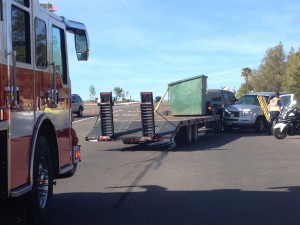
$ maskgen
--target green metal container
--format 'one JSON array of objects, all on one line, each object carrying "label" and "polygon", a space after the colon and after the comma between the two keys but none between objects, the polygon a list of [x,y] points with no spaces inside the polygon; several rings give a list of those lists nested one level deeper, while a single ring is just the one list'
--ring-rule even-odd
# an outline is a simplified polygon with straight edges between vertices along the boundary
[{"label": "green metal container", "polygon": [[202,115],[206,113],[206,102],[207,76],[203,75],[192,77],[187,79],[181,80],[168,84],[169,88],[170,99],[171,107],[171,115],[177,116]]}]

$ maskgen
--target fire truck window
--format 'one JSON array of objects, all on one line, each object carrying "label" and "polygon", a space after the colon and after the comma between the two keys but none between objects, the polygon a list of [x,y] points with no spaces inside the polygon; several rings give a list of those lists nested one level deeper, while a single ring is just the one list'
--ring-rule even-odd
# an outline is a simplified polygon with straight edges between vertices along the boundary
[{"label": "fire truck window", "polygon": [[1,0],[0,2],[0,12],[1,16],[0,14],[0,20],[3,21],[3,4]]},{"label": "fire truck window", "polygon": [[67,76],[66,57],[65,44],[65,40],[64,31],[61,29],[56,27],[52,27],[52,42],[53,58],[53,62],[55,62],[56,66],[56,71],[60,73],[62,80],[64,84],[67,84]]},{"label": "fire truck window", "polygon": [[29,7],[29,0],[13,0],[16,2],[22,5]]},{"label": "fire truck window", "polygon": [[30,24],[29,13],[14,7],[12,7],[11,15],[12,31],[12,49],[17,52],[17,61],[31,64],[30,42]]},{"label": "fire truck window", "polygon": [[46,68],[47,66],[47,39],[46,26],[45,22],[42,21],[38,19],[36,19],[35,24],[35,29],[36,35],[35,33],[35,37],[36,61],[36,66],[39,68]]}]

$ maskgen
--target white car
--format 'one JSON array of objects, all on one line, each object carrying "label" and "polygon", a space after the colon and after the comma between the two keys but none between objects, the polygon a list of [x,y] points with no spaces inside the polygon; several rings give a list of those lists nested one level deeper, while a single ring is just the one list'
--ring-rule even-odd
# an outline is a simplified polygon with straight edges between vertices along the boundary
[{"label": "white car", "polygon": [[[244,128],[254,128],[256,132],[261,132],[267,128],[267,121],[261,109],[257,96],[264,96],[267,103],[275,94],[275,92],[253,92],[245,95],[237,101],[235,105],[226,106],[223,111],[223,127],[224,131],[231,131],[233,127]],[[289,102],[293,95],[291,94],[280,92],[280,98],[282,106],[283,106]]]}]

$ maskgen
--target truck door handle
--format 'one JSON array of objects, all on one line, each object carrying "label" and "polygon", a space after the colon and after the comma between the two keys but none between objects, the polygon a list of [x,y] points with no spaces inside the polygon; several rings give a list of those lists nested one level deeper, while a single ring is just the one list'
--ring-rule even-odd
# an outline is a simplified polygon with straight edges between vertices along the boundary
[{"label": "truck door handle", "polygon": [[19,107],[19,90],[17,86],[17,82],[16,67],[16,51],[14,51],[7,53],[7,56],[10,55],[12,56],[13,68],[13,84],[10,88],[9,86],[6,91],[7,91],[11,94],[8,95],[10,96],[9,100],[9,104],[11,109],[18,109]]},{"label": "truck door handle", "polygon": [[53,87],[50,91],[49,89],[50,99],[50,105],[52,108],[56,108],[58,103],[58,93],[56,85],[56,64],[55,62],[48,64],[52,66],[53,76]]}]

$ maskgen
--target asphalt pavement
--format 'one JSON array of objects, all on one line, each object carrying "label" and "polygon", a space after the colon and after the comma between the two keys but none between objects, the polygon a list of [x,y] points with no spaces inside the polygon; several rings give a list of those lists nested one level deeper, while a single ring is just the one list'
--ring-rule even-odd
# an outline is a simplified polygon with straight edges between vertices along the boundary
[{"label": "asphalt pavement", "polygon": [[[198,143],[190,145],[167,148],[163,146],[125,145],[120,142],[85,142],[85,136],[95,123],[96,115],[87,111],[83,118],[75,118],[74,127],[78,134],[82,148],[82,160],[75,175],[69,179],[59,180],[55,188],[54,202],[55,206],[49,225],[153,225],[191,225],[195,224],[212,225],[238,225],[299,224],[300,218],[300,157],[299,150],[300,136],[289,137],[283,140],[279,140],[265,134],[257,134],[252,130],[235,130],[231,133],[211,134],[199,137]],[[128,114],[132,109],[115,107],[115,110],[121,110],[121,114]]]}]

